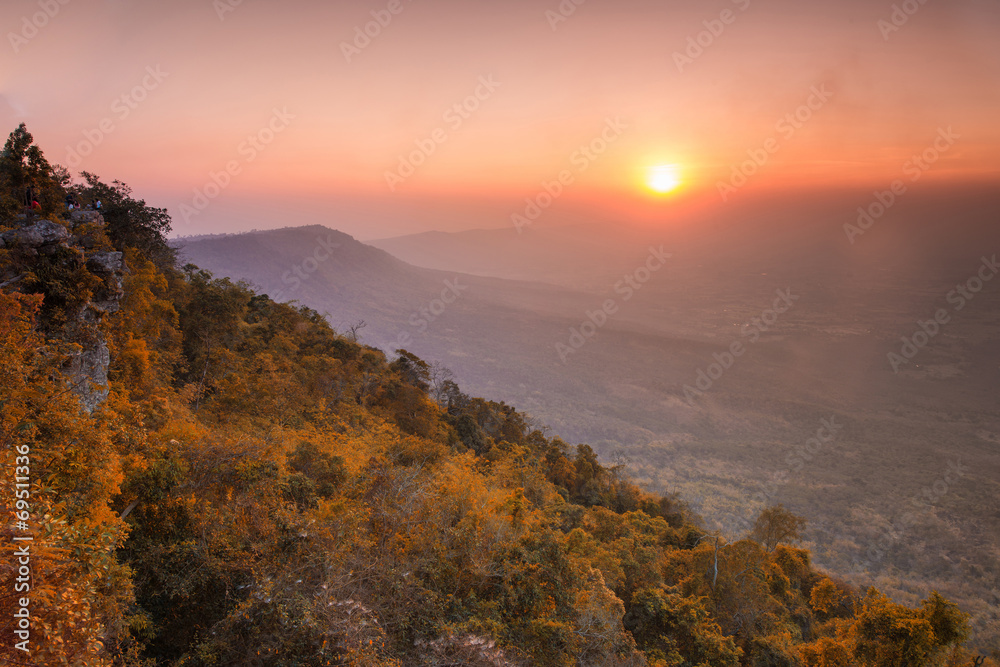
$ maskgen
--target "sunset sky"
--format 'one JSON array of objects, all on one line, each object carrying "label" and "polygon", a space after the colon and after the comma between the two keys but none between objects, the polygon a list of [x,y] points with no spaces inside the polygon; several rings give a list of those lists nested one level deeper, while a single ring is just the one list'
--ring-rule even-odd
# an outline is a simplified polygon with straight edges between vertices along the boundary
[{"label": "sunset sky", "polygon": [[[378,0],[362,2],[231,0],[6,0],[0,9],[5,35],[0,73],[0,118],[7,133],[23,120],[51,161],[125,181],[152,204],[169,208],[179,235],[303,224],[305,215],[365,239],[438,228],[501,227],[563,173],[566,183],[550,214],[596,205],[615,211],[663,209],[691,199],[724,206],[719,185],[756,154],[758,163],[730,199],[768,190],[835,186],[884,187],[902,175],[911,156],[931,149],[944,131],[957,139],[938,142],[937,158],[923,176],[927,181],[1000,180],[1000,8],[995,0],[799,2],[769,0],[565,2],[537,1]],[[681,185],[661,196],[647,186],[651,167],[673,165]],[[356,37],[367,25],[372,38]]]}]

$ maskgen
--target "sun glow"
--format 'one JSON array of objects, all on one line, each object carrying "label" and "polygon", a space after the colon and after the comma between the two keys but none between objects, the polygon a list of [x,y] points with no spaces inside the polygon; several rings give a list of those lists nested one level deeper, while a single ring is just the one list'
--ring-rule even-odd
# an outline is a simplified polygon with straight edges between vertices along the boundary
[{"label": "sun glow", "polygon": [[647,184],[649,188],[658,193],[665,194],[671,192],[680,186],[681,180],[678,166],[672,164],[652,167],[649,171],[647,177]]}]

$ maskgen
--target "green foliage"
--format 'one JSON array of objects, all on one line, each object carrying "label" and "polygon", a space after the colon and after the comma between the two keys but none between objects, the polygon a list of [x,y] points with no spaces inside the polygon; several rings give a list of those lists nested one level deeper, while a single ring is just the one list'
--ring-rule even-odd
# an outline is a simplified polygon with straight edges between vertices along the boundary
[{"label": "green foliage", "polygon": [[864,665],[874,667],[917,667],[934,664],[935,659],[956,643],[964,640],[967,634],[968,617],[935,592],[924,603],[921,609],[912,609],[892,602],[873,587],[860,603],[853,629],[853,636],[856,642],[855,656]]},{"label": "green foliage", "polygon": [[0,155],[0,219],[10,219],[17,213],[30,209],[33,200],[37,200],[41,207],[37,213],[43,217],[49,217],[64,209],[62,181],[64,177],[63,172],[55,170],[48,162],[28,131],[25,124],[21,123],[9,136]]},{"label": "green foliage", "polygon": [[674,588],[639,590],[633,597],[631,606],[625,618],[625,625],[644,649],[652,665],[668,665],[680,667],[736,667],[742,652],[735,645],[732,638],[724,635],[720,627],[711,617],[702,600],[684,595]]},{"label": "green foliage", "polygon": [[289,467],[312,481],[314,486],[316,495],[325,498],[332,496],[340,485],[345,481],[347,474],[343,457],[332,454],[320,452],[318,446],[308,441],[301,441],[289,459]]},{"label": "green foliage", "polygon": [[153,261],[162,268],[169,268],[174,262],[174,253],[165,239],[171,228],[171,220],[166,209],[147,206],[144,200],[133,199],[131,187],[116,179],[109,185],[101,181],[97,175],[84,171],[82,175],[86,185],[74,188],[79,202],[95,204],[101,202],[101,212],[106,222],[106,233],[118,249],[134,248],[138,250],[148,259]]}]

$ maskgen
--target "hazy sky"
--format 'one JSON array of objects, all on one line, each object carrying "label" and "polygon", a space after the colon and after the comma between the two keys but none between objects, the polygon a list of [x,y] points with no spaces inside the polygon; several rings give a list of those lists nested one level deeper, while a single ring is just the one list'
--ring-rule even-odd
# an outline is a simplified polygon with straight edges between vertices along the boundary
[{"label": "hazy sky", "polygon": [[[928,150],[936,160],[918,169],[925,180],[1000,180],[1000,4],[993,0],[831,1],[724,0],[614,1],[379,0],[352,2],[224,0],[3,0],[0,16],[6,39],[0,51],[0,120],[11,129],[24,120],[51,161],[126,181],[151,203],[170,208],[178,235],[323,222],[365,239],[430,228],[501,227],[563,173],[563,192],[544,215],[556,220],[578,210],[669,210],[688,197],[723,206],[720,183],[737,184],[731,198],[773,188],[856,185],[883,188],[904,175],[910,157]],[[671,164],[683,184],[671,196],[655,198],[645,183],[650,167]],[[732,170],[757,157],[744,167],[746,186]]]}]

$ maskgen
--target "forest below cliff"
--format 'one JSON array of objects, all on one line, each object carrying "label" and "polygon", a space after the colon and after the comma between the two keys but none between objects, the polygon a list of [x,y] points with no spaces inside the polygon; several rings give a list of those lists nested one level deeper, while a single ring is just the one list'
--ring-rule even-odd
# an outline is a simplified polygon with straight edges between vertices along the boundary
[{"label": "forest below cliff", "polygon": [[[166,241],[169,215],[134,198],[127,185],[84,172],[82,183],[48,163],[23,125],[12,133],[0,158],[0,438],[4,460],[0,492],[11,520],[0,539],[1,660],[8,664],[109,666],[296,665],[427,665],[876,666],[971,665],[967,614],[932,590],[915,608],[895,603],[876,589],[862,591],[811,565],[809,552],[794,545],[803,522],[779,505],[763,510],[746,536],[732,541],[710,532],[676,495],[650,495],[584,445],[570,445],[512,406],[471,396],[410,351],[374,349],[331,327],[322,314],[177,262]],[[84,205],[102,203],[100,216],[67,213],[67,197]],[[18,566],[30,541],[29,574]]]}]

